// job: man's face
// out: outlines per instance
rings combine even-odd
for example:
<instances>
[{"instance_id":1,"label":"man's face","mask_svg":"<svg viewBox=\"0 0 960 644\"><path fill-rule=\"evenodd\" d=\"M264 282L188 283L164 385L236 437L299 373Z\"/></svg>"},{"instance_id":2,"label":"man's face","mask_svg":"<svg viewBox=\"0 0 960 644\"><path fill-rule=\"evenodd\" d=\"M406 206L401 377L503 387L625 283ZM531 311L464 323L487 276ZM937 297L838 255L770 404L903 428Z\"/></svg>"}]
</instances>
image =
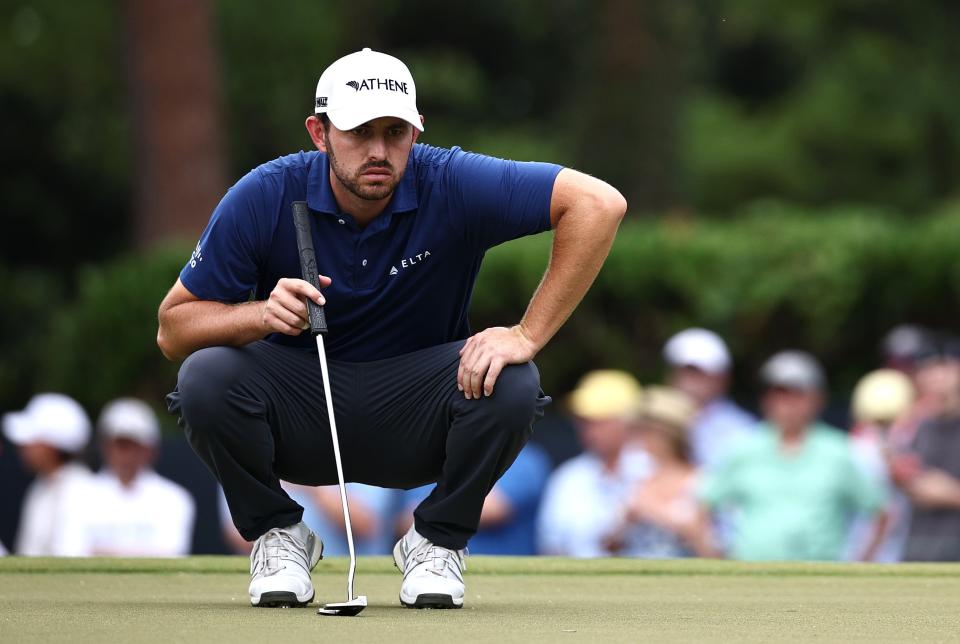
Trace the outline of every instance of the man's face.
<instances>
[{"instance_id":1,"label":"man's face","mask_svg":"<svg viewBox=\"0 0 960 644\"><path fill-rule=\"evenodd\" d=\"M616 457L627 442L630 433L631 423L625 419L616 418L600 420L596 419L576 418L576 424L581 442L585 450L605 459Z\"/></svg>"},{"instance_id":2,"label":"man's face","mask_svg":"<svg viewBox=\"0 0 960 644\"><path fill-rule=\"evenodd\" d=\"M18 450L21 460L28 469L41 476L45 476L53 473L63 464L59 452L55 447L43 442L31 442L18 446Z\"/></svg>"},{"instance_id":3,"label":"man's face","mask_svg":"<svg viewBox=\"0 0 960 644\"><path fill-rule=\"evenodd\" d=\"M404 120L393 117L384 117L375 119L348 131L339 130L331 122L317 146L328 155L332 171L337 181L350 193L363 200L378 201L388 198L394 191L405 171L409 154L419 132Z\"/></svg>"},{"instance_id":4,"label":"man's face","mask_svg":"<svg viewBox=\"0 0 960 644\"><path fill-rule=\"evenodd\" d=\"M693 398L700 406L705 405L715 399L725 395L728 383L728 377L726 373L710 373L693 366L677 366L671 369L668 380L671 385Z\"/></svg>"},{"instance_id":5,"label":"man's face","mask_svg":"<svg viewBox=\"0 0 960 644\"><path fill-rule=\"evenodd\" d=\"M816 391L808 391L779 387L771 387L765 393L762 400L762 407L766 420L781 431L792 432L800 431L806 428L817 419L822 407L823 401L822 395Z\"/></svg>"},{"instance_id":6,"label":"man's face","mask_svg":"<svg viewBox=\"0 0 960 644\"><path fill-rule=\"evenodd\" d=\"M927 400L938 401L952 397L960 387L960 361L952 358L948 359L939 359L922 362L917 368L914 375L914 380L919 397Z\"/></svg>"},{"instance_id":7,"label":"man's face","mask_svg":"<svg viewBox=\"0 0 960 644\"><path fill-rule=\"evenodd\" d=\"M132 480L141 470L149 466L153 458L154 450L150 447L128 438L111 438L104 441L102 451L104 464L118 476L124 482Z\"/></svg>"}]
</instances>

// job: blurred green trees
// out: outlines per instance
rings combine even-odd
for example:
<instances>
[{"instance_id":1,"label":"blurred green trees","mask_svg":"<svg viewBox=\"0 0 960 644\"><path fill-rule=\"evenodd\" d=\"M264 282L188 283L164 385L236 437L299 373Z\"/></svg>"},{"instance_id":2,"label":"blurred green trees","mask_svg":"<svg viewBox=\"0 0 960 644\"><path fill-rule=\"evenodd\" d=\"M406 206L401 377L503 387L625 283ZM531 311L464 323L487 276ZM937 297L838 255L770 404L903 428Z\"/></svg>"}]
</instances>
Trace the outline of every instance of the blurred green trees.
<instances>
[{"instance_id":1,"label":"blurred green trees","mask_svg":"<svg viewBox=\"0 0 960 644\"><path fill-rule=\"evenodd\" d=\"M724 212L754 198L769 196L811 205L841 202L878 204L911 214L925 210L938 201L957 194L960 160L960 89L952 61L960 60L960 40L956 36L960 18L960 4L942 1L906 4L886 1L822 0L786 4L751 0L711 3L710 45L700 58L700 82L684 105L682 147L690 201L697 209Z\"/></svg>"},{"instance_id":2,"label":"blurred green trees","mask_svg":"<svg viewBox=\"0 0 960 644\"><path fill-rule=\"evenodd\" d=\"M751 391L757 367L773 352L788 347L810 349L825 362L835 390L847 391L861 374L880 360L877 338L905 318L944 328L960 317L960 268L955 259L960 242L959 209L948 209L917 221L863 208L816 210L767 204L751 207L733 220L635 219L625 223L599 278L578 311L537 358L545 389L556 394L572 386L585 368L604 366L629 369L649 382L661 375L661 343L671 334L690 325L706 326L723 334L732 344L739 386ZM165 361L155 346L156 306L190 254L189 244L160 247L145 255L127 254L110 262L83 270L80 286L64 306L52 306L40 293L50 286L31 273L0 275L0 286L15 294L23 315L40 323L6 329L4 353L36 367L28 379L38 387L69 391L94 410L119 392L141 395L158 403L175 382L176 365ZM475 328L516 323L542 274L552 239L547 233L509 243L489 251L474 296L471 319ZM0 368L0 386L15 389L17 374Z\"/></svg>"},{"instance_id":3,"label":"blurred green trees","mask_svg":"<svg viewBox=\"0 0 960 644\"><path fill-rule=\"evenodd\" d=\"M559 384L588 361L619 360L649 371L665 334L686 323L711 325L729 336L739 357L747 359L790 340L818 350L836 367L848 355L853 369L862 367L882 330L907 318L948 326L954 317L953 225L960 164L960 84L956 83L960 5L944 0L908 4L884 0L814 0L788 4L749 0L597 0L449 2L385 0L259 2L212 0L231 182L258 163L310 145L302 129L319 72L335 57L368 45L402 57L413 70L427 127L423 141L515 158L558 161L608 179L630 196L632 218L668 214L667 218L628 225L596 290L569 324L552 356L573 345L568 368L556 361ZM142 156L131 117L122 3L0 0L0 184L5 232L0 238L0 327L0 408L18 404L41 383L83 389L90 402L99 396L80 375L97 372L69 350L87 346L123 376L105 380L102 390L158 377L151 311L176 275L174 255L153 254L171 261L159 274L131 255L135 176ZM483 280L476 296L476 322L510 321L537 278L542 239L507 246L492 253L490 271L524 276L519 280ZM521 285L503 307L497 304L502 285ZM110 328L119 333L116 352L99 343ZM108 302L130 287L144 300ZM124 310L139 321L122 330Z\"/></svg>"}]
</instances>

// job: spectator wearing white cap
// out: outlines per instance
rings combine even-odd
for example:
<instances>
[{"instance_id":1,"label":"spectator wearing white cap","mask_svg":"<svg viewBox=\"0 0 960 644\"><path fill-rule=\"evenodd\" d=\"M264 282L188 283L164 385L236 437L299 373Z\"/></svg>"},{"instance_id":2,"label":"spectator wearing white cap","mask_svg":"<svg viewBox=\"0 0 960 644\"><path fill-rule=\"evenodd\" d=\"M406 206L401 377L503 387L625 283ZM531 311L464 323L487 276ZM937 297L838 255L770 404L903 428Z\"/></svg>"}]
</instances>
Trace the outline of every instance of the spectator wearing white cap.
<instances>
[{"instance_id":1,"label":"spectator wearing white cap","mask_svg":"<svg viewBox=\"0 0 960 644\"><path fill-rule=\"evenodd\" d=\"M760 431L736 445L715 470L707 472L700 489L701 499L711 508L731 508L737 517L728 554L737 559L758 560L837 560L842 558L851 519L856 512L879 514L884 506L883 490L866 476L856 462L849 442L843 433L817 420L824 403L825 381L822 369L811 355L797 351L785 351L775 355L764 364L760 374L765 388L762 400L765 421Z\"/></svg>"},{"instance_id":2,"label":"spectator wearing white cap","mask_svg":"<svg viewBox=\"0 0 960 644\"><path fill-rule=\"evenodd\" d=\"M647 454L631 446L631 436L637 424L642 402L642 389L634 377L624 371L602 370L586 374L570 397L569 404L585 452L561 464L549 478L542 501L538 526L539 551L543 554L583 557L597 557L611 554L609 538L620 524L623 504L638 481L650 472L650 462Z\"/></svg>"},{"instance_id":3,"label":"spectator wearing white cap","mask_svg":"<svg viewBox=\"0 0 960 644\"><path fill-rule=\"evenodd\" d=\"M723 459L724 452L742 438L750 435L756 426L756 419L729 399L727 393L729 388L732 363L729 351L723 340L714 332L699 328L689 328L675 335L666 343L663 353L670 370L666 380L668 384L690 396L698 406L698 411L689 431L694 463L708 468Z\"/></svg>"},{"instance_id":4,"label":"spectator wearing white cap","mask_svg":"<svg viewBox=\"0 0 960 644\"><path fill-rule=\"evenodd\" d=\"M3 433L17 447L19 455L25 466L37 475L25 494L14 550L16 554L32 556L85 556L90 555L84 535L85 517L82 509L91 484L91 472L75 458L87 444L90 434L90 421L82 407L70 397L57 393L41 393L33 397L22 411L8 413L3 416Z\"/></svg>"},{"instance_id":5,"label":"spectator wearing white cap","mask_svg":"<svg viewBox=\"0 0 960 644\"><path fill-rule=\"evenodd\" d=\"M89 512L88 527L91 553L98 555L165 557L186 555L190 552L195 514L195 501L183 487L157 474L152 468L160 438L159 424L154 412L145 402L131 398L119 398L105 406L98 421L100 444L104 466L95 478L94 491L85 504Z\"/></svg>"}]
</instances>

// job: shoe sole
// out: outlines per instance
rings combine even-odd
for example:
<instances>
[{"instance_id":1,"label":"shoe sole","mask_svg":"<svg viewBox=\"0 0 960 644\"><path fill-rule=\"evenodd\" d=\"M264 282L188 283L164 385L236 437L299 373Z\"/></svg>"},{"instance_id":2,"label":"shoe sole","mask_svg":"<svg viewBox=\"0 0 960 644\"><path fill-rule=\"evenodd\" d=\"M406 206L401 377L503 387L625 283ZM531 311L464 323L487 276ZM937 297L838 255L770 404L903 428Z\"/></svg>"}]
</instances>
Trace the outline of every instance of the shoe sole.
<instances>
[{"instance_id":1,"label":"shoe sole","mask_svg":"<svg viewBox=\"0 0 960 644\"><path fill-rule=\"evenodd\" d=\"M412 603L404 601L403 597L399 598L403 607L421 609L457 609L462 608L462 599L459 605L453 600L452 596L444 594L419 594Z\"/></svg>"},{"instance_id":2,"label":"shoe sole","mask_svg":"<svg viewBox=\"0 0 960 644\"><path fill-rule=\"evenodd\" d=\"M309 598L304 601L300 601L297 597L295 593L287 591L272 591L262 593L258 603L252 603L253 607L270 608L300 608L305 607L314 600L314 596L312 593Z\"/></svg>"}]
</instances>

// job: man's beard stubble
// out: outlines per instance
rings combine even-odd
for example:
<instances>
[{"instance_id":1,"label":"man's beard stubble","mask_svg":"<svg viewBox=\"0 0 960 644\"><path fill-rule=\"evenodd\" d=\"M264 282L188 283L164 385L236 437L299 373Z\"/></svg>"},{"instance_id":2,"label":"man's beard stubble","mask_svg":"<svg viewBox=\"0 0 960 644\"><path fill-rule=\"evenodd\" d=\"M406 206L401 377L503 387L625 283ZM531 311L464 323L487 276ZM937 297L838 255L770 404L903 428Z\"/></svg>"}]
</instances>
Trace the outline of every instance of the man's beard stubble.
<instances>
[{"instance_id":1,"label":"man's beard stubble","mask_svg":"<svg viewBox=\"0 0 960 644\"><path fill-rule=\"evenodd\" d=\"M350 193L363 200L378 201L388 197L393 193L402 178L402 172L397 176L391 164L386 160L379 162L366 163L359 168L353 176L349 176L339 164L333 149L328 140L326 152L334 174L340 182ZM360 174L372 168L387 168L393 175L393 180L388 183L370 186L361 186L360 181Z\"/></svg>"}]
</instances>

